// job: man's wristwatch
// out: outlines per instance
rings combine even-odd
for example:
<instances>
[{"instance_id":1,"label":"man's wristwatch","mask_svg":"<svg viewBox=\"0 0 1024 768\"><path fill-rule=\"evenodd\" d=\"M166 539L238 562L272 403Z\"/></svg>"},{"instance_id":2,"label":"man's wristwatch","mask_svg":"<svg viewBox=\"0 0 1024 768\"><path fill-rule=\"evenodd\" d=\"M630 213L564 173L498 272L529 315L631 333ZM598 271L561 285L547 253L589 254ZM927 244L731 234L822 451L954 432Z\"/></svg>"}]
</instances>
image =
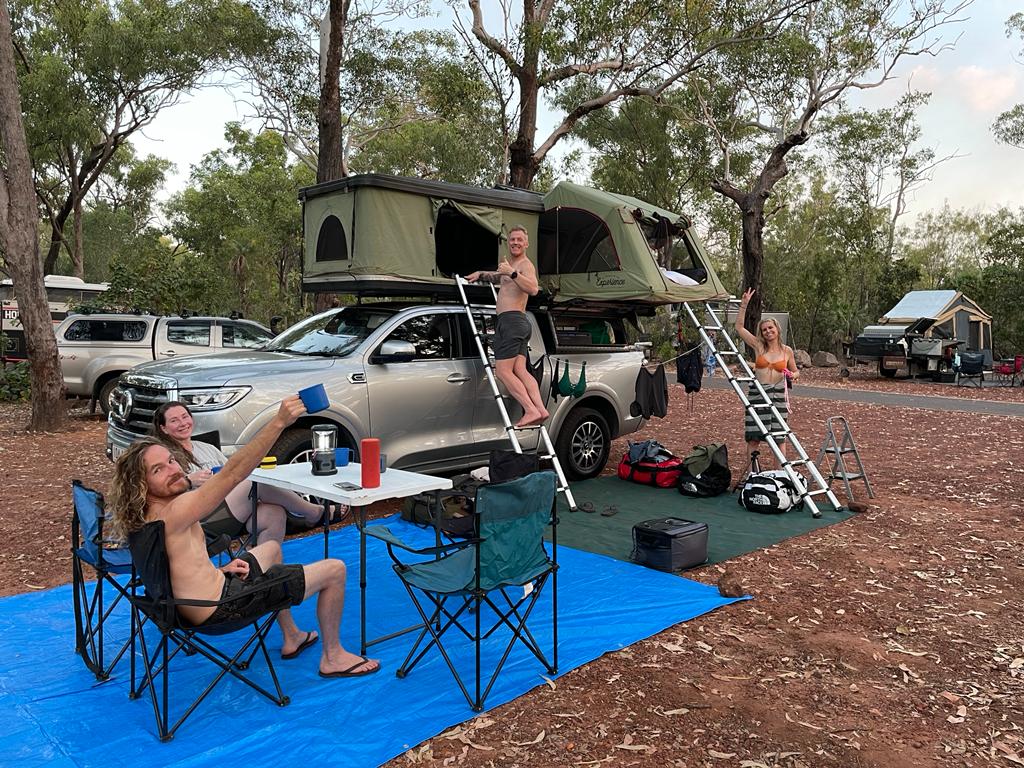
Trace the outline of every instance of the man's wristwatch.
<instances>
[{"instance_id":1,"label":"man's wristwatch","mask_svg":"<svg viewBox=\"0 0 1024 768\"><path fill-rule=\"evenodd\" d=\"M515 280L518 276L518 271L513 271L509 276L511 280Z\"/></svg>"}]
</instances>

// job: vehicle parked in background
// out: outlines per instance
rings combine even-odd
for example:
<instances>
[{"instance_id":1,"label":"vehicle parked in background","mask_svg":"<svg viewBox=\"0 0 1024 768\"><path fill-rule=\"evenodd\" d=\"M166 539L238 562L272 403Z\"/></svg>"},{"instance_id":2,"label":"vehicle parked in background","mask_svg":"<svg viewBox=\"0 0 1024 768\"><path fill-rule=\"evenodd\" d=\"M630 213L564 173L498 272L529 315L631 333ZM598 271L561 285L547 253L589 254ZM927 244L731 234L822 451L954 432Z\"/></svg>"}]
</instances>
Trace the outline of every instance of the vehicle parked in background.
<instances>
[{"instance_id":1,"label":"vehicle parked in background","mask_svg":"<svg viewBox=\"0 0 1024 768\"><path fill-rule=\"evenodd\" d=\"M98 313L68 315L55 330L65 386L69 395L88 397L98 401L104 413L109 412L109 398L121 374L141 363L189 356L206 355L228 349L260 347L272 338L271 332L263 326L250 320L221 317L171 317L141 314Z\"/></svg>"},{"instance_id":2,"label":"vehicle parked in background","mask_svg":"<svg viewBox=\"0 0 1024 768\"><path fill-rule=\"evenodd\" d=\"M272 450L279 462L289 461L310 447L310 428L326 422L338 426L340 444L358 451L361 438L378 437L392 467L423 472L444 472L487 464L490 450L509 448L509 441L463 306L379 301L329 310L287 329L264 348L196 358L148 363L124 374L113 393L108 432L108 454L114 458L149 428L154 409L167 400L183 400L194 413L196 439L218 444L228 455L251 439L275 413L280 399L312 384L323 383L331 401L327 410L304 417L282 435ZM568 311L531 310L531 361L541 360L541 392L550 392L556 362L576 384L586 363L586 392L549 402L549 431L564 470L574 480L598 475L607 463L612 439L639 429L642 419L629 413L644 354L627 340L625 317L578 308ZM538 430L518 432L524 449L536 447ZM513 422L520 411L508 400Z\"/></svg>"},{"instance_id":3,"label":"vehicle parked in background","mask_svg":"<svg viewBox=\"0 0 1024 768\"><path fill-rule=\"evenodd\" d=\"M879 375L892 379L903 368L909 376L926 375L939 382L946 373L952 370L956 350L965 343L949 336L942 330L934 326L935 320L931 318L920 318L909 324L887 324L867 326L854 340L850 347L848 357L855 362L877 363ZM930 330L931 336L925 335Z\"/></svg>"}]
</instances>

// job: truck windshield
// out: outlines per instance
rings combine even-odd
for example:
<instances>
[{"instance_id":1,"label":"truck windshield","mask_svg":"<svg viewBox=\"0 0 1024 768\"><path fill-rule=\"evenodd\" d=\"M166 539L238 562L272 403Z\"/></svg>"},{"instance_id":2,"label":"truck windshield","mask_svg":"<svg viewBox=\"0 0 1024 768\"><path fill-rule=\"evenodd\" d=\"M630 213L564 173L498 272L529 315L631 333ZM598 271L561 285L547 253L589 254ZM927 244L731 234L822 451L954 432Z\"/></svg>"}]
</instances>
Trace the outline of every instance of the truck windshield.
<instances>
[{"instance_id":1,"label":"truck windshield","mask_svg":"<svg viewBox=\"0 0 1024 768\"><path fill-rule=\"evenodd\" d=\"M310 318L288 329L264 347L266 351L287 352L315 356L346 356L359 346L372 332L394 314L391 310L354 306L329 311Z\"/></svg>"}]
</instances>

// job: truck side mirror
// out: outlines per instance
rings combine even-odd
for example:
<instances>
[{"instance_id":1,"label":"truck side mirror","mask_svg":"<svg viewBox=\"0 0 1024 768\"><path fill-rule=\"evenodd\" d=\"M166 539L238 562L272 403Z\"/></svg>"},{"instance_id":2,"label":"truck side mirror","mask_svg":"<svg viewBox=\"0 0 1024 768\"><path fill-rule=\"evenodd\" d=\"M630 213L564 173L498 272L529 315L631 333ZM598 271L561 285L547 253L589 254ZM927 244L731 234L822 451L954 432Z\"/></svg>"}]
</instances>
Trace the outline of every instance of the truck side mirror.
<instances>
[{"instance_id":1,"label":"truck side mirror","mask_svg":"<svg viewBox=\"0 0 1024 768\"><path fill-rule=\"evenodd\" d=\"M388 340L381 345L375 354L371 355L369 360L370 364L380 364L404 362L408 362L414 360L416 356L416 348L411 342L398 340Z\"/></svg>"}]
</instances>

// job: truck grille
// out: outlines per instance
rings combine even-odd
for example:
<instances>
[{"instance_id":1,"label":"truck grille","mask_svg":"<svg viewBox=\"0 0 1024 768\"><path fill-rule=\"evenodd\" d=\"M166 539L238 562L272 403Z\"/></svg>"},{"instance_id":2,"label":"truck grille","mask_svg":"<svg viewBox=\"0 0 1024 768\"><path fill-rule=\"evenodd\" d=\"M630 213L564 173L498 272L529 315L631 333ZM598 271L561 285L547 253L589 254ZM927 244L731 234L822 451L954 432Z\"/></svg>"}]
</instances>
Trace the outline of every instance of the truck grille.
<instances>
[{"instance_id":1,"label":"truck grille","mask_svg":"<svg viewBox=\"0 0 1024 768\"><path fill-rule=\"evenodd\" d=\"M122 377L112 397L112 407L109 416L111 423L123 430L139 436L149 435L155 410L162 404L176 398L176 390L167 387L166 382L157 380L153 377L145 377L127 374Z\"/></svg>"}]
</instances>

